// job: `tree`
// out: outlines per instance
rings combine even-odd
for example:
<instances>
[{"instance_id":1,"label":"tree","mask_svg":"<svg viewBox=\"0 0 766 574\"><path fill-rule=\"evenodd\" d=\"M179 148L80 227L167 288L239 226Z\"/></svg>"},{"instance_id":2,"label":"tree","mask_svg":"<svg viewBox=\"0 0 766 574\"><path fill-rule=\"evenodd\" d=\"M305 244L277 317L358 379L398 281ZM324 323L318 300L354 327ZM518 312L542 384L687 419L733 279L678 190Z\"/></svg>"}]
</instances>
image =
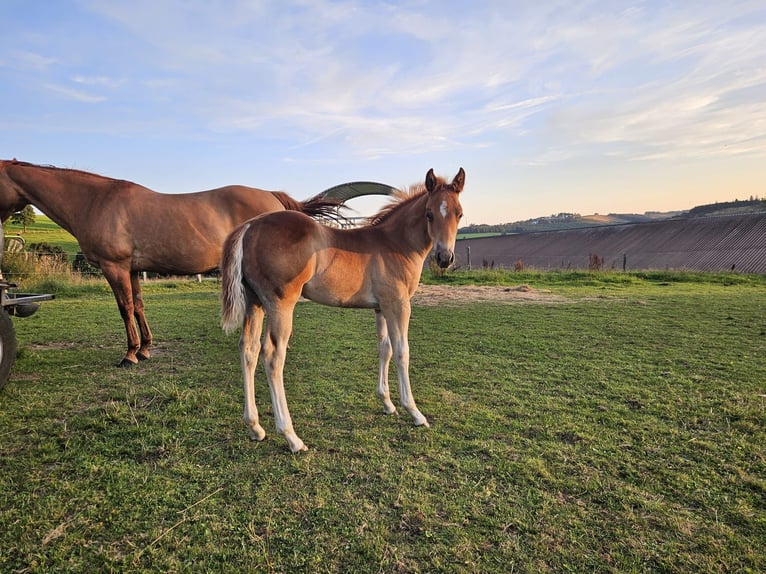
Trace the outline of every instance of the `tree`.
<instances>
[{"instance_id":1,"label":"tree","mask_svg":"<svg viewBox=\"0 0 766 574\"><path fill-rule=\"evenodd\" d=\"M28 226L34 223L35 219L35 215L34 208L30 205L26 205L21 211L14 213L11 217L11 222L22 226L24 232L26 232Z\"/></svg>"}]
</instances>

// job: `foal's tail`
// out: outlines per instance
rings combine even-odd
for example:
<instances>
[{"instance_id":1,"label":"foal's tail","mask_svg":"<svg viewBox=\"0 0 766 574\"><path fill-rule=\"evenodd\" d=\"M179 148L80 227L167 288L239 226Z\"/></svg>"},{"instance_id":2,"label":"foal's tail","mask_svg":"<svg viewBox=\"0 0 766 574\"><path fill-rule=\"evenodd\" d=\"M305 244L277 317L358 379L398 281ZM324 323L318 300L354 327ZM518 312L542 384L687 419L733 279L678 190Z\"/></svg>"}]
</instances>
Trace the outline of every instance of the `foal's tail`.
<instances>
[{"instance_id":1,"label":"foal's tail","mask_svg":"<svg viewBox=\"0 0 766 574\"><path fill-rule=\"evenodd\" d=\"M249 227L249 223L244 223L236 228L227 238L224 243L220 268L222 277L221 310L221 326L226 333L230 333L237 329L243 322L246 307L245 296L245 288L242 276L243 242L244 235Z\"/></svg>"}]
</instances>

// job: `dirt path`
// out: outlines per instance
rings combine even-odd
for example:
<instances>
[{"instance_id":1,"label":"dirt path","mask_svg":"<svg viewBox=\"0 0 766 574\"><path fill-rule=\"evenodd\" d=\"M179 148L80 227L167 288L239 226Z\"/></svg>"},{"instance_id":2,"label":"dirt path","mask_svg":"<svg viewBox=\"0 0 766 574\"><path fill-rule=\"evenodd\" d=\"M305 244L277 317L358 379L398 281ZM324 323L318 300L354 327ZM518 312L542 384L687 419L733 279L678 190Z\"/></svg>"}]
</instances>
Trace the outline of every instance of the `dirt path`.
<instances>
[{"instance_id":1,"label":"dirt path","mask_svg":"<svg viewBox=\"0 0 766 574\"><path fill-rule=\"evenodd\" d=\"M514 286L463 286L425 285L421 284L414 296L412 302L417 305L429 305L460 304L476 302L504 302L509 303L530 302L551 303L565 301L564 297L554 295L548 290L532 288L526 285Z\"/></svg>"}]
</instances>

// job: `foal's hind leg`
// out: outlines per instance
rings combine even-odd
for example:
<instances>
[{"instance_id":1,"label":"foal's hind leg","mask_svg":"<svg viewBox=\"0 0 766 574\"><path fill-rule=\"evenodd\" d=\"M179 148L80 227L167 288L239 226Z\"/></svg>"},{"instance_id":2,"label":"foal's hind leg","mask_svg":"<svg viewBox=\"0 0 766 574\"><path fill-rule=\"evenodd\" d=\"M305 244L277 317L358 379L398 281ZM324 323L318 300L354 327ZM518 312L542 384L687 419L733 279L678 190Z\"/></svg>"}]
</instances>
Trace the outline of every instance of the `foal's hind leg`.
<instances>
[{"instance_id":1,"label":"foal's hind leg","mask_svg":"<svg viewBox=\"0 0 766 574\"><path fill-rule=\"evenodd\" d=\"M283 373L288 342L292 331L292 317L295 301L291 302L282 301L268 307L266 333L263 339L263 361L269 385L276 426L279 433L283 435L288 442L291 452L296 453L307 449L303 442L295 433L286 400L284 388Z\"/></svg>"},{"instance_id":2,"label":"foal's hind leg","mask_svg":"<svg viewBox=\"0 0 766 574\"><path fill-rule=\"evenodd\" d=\"M261 346L260 339L264 314L263 308L257 305L250 305L244 318L239 344L244 387L245 402L243 420L250 430L250 439L259 441L263 440L266 434L259 422L259 415L255 401L254 378Z\"/></svg>"},{"instance_id":3,"label":"foal's hind leg","mask_svg":"<svg viewBox=\"0 0 766 574\"><path fill-rule=\"evenodd\" d=\"M375 313L379 358L379 373L377 393L383 403L384 411L387 415L396 413L396 409L390 398L389 384L388 380L389 374L389 365L392 354L392 349L387 327L386 321L380 310L376 310Z\"/></svg>"}]
</instances>

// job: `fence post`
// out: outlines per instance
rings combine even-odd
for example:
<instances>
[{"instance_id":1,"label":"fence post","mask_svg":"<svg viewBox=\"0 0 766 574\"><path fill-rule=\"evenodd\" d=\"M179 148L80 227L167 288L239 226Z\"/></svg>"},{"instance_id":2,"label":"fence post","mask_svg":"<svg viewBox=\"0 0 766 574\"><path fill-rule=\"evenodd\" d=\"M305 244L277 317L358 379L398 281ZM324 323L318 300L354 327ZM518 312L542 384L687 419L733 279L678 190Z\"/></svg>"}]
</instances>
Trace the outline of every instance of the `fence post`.
<instances>
[{"instance_id":1,"label":"fence post","mask_svg":"<svg viewBox=\"0 0 766 574\"><path fill-rule=\"evenodd\" d=\"M470 246L468 246L466 247L467 257L467 265L469 270L471 270L471 250Z\"/></svg>"}]
</instances>

